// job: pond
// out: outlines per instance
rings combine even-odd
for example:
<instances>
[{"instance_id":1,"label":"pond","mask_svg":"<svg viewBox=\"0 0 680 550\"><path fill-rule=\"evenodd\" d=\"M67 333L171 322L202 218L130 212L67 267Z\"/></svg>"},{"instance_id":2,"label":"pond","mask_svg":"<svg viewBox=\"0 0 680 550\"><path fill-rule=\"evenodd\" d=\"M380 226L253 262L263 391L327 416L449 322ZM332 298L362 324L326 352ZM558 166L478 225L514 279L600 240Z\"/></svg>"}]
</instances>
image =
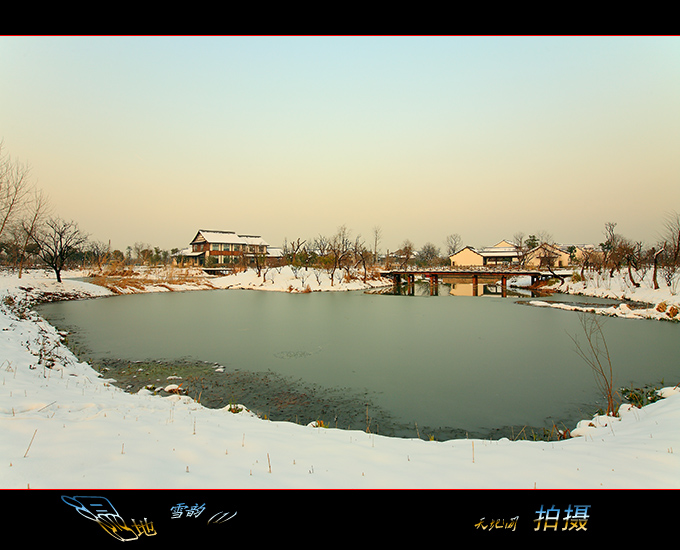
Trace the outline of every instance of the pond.
<instances>
[{"instance_id":1,"label":"pond","mask_svg":"<svg viewBox=\"0 0 680 550\"><path fill-rule=\"evenodd\" d=\"M510 292L503 298L490 287L476 296L456 295L455 285L440 284L437 295L431 295L425 282L411 295L358 292L323 292L304 294L239 290L194 291L131 295L44 304L36 310L58 329L67 331L70 349L132 392L147 384L181 383L190 395L211 408L239 402L269 419L307 423L317 419L332 427L366 430L384 435L444 440L459 437L513 437L554 427L573 429L577 421L589 417L605 406L591 369L577 355L570 335L583 340L577 312L529 306L530 297ZM679 381L680 324L601 317L611 356L616 387ZM613 301L558 295L540 299L607 305Z\"/></svg>"}]
</instances>

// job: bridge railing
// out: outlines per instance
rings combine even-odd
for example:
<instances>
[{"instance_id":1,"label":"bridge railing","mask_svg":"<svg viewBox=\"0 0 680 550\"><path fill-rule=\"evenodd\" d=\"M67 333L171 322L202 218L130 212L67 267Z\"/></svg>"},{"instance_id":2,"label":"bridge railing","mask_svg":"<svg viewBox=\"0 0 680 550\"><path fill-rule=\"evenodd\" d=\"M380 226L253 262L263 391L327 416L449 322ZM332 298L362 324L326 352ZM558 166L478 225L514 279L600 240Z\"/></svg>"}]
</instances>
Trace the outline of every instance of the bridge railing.
<instances>
[{"instance_id":1,"label":"bridge railing","mask_svg":"<svg viewBox=\"0 0 680 550\"><path fill-rule=\"evenodd\" d=\"M453 273L451 272L460 273L528 273L550 273L550 270L537 268L536 269L517 267L519 266L461 266L443 267L423 268L411 266L403 268L381 269L380 273ZM553 270L556 271L564 271L564 268Z\"/></svg>"}]
</instances>

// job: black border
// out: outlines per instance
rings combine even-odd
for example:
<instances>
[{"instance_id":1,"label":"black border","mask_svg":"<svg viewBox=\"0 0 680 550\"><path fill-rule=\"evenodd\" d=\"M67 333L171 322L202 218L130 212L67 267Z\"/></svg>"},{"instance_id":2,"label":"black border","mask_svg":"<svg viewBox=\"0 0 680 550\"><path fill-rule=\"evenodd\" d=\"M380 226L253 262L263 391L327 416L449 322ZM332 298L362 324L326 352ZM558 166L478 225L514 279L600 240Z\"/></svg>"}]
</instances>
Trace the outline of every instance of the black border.
<instances>
[{"instance_id":1,"label":"black border","mask_svg":"<svg viewBox=\"0 0 680 550\"><path fill-rule=\"evenodd\" d=\"M424 542L448 537L455 542L460 535L509 540L519 539L544 543L567 539L571 543L618 534L652 533L660 527L672 525L667 499L677 496L677 491L649 490L104 490L7 490L2 492L2 516L7 536L11 532L20 534L22 542L90 542L100 547L128 542L146 547L176 543L199 544L213 540L228 543L262 543L323 544L340 538L351 544L362 541L367 534L385 542L398 542L408 535ZM149 530L128 541L119 540L95 521L81 514L66 500L80 497L106 498L132 533L135 521ZM568 508L580 509L580 518L570 522L565 521ZM538 522L541 510L548 512L549 523Z\"/></svg>"}]
</instances>

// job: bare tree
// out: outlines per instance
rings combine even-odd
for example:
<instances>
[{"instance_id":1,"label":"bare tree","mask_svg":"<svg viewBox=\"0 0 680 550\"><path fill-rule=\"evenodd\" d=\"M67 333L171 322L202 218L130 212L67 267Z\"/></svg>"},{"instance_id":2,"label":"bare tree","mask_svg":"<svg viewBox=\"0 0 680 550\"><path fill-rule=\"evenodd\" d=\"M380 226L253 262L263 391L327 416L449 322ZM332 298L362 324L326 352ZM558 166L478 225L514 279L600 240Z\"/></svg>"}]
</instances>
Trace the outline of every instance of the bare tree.
<instances>
[{"instance_id":1,"label":"bare tree","mask_svg":"<svg viewBox=\"0 0 680 550\"><path fill-rule=\"evenodd\" d=\"M330 240L326 237L322 235L318 235L314 240L312 246L313 251L317 256L322 257L326 256L328 253L330 244Z\"/></svg>"},{"instance_id":2,"label":"bare tree","mask_svg":"<svg viewBox=\"0 0 680 550\"><path fill-rule=\"evenodd\" d=\"M141 242L135 242L133 249L135 254L136 262L143 266L149 264L153 254L152 246L150 244Z\"/></svg>"},{"instance_id":3,"label":"bare tree","mask_svg":"<svg viewBox=\"0 0 680 550\"><path fill-rule=\"evenodd\" d=\"M513 245L517 254L518 264L519 262L519 267L524 267L526 262L528 253L530 249L525 240L525 236L523 232L516 232L513 238Z\"/></svg>"},{"instance_id":4,"label":"bare tree","mask_svg":"<svg viewBox=\"0 0 680 550\"><path fill-rule=\"evenodd\" d=\"M537 237L540 244L545 244L554 245L554 240L552 234L551 234L545 230L542 230L537 233Z\"/></svg>"},{"instance_id":5,"label":"bare tree","mask_svg":"<svg viewBox=\"0 0 680 550\"><path fill-rule=\"evenodd\" d=\"M59 218L49 218L44 225L34 232L30 237L39 248L39 255L43 262L53 269L58 282L62 283L61 272L71 258L79 252L87 240L87 235L82 232L74 221L65 221Z\"/></svg>"},{"instance_id":6,"label":"bare tree","mask_svg":"<svg viewBox=\"0 0 680 550\"><path fill-rule=\"evenodd\" d=\"M408 263L413 256L414 252L414 244L407 238L402 244L400 250L395 253L399 257L400 265L400 269L405 269Z\"/></svg>"},{"instance_id":7,"label":"bare tree","mask_svg":"<svg viewBox=\"0 0 680 550\"><path fill-rule=\"evenodd\" d=\"M258 277L262 276L262 270L266 263L266 254L263 249L258 246L255 246L251 257L254 263L257 276Z\"/></svg>"},{"instance_id":8,"label":"bare tree","mask_svg":"<svg viewBox=\"0 0 680 550\"><path fill-rule=\"evenodd\" d=\"M667 215L664 224L665 231L664 238L668 251L668 261L676 264L680 263L680 213L674 212Z\"/></svg>"},{"instance_id":9,"label":"bare tree","mask_svg":"<svg viewBox=\"0 0 680 550\"><path fill-rule=\"evenodd\" d=\"M382 238L382 229L378 226L374 226L372 231L373 233L373 262L378 264L378 253L379 251L378 246Z\"/></svg>"},{"instance_id":10,"label":"bare tree","mask_svg":"<svg viewBox=\"0 0 680 550\"><path fill-rule=\"evenodd\" d=\"M3 239L0 245L0 250L3 256L3 262L18 268L22 260L22 243L24 239L24 233L21 225L13 223L5 230Z\"/></svg>"},{"instance_id":11,"label":"bare tree","mask_svg":"<svg viewBox=\"0 0 680 550\"><path fill-rule=\"evenodd\" d=\"M633 269L638 270L640 269L642 262L642 242L635 242L625 239L621 239L618 245L617 255L626 263L628 275L631 283L634 287L640 287L640 283L636 281L633 275Z\"/></svg>"},{"instance_id":12,"label":"bare tree","mask_svg":"<svg viewBox=\"0 0 680 550\"><path fill-rule=\"evenodd\" d=\"M530 253L536 249L542 244L552 239L552 237L546 231L539 232L538 237L532 234L525 238L525 234L520 231L513 235L512 242L514 248L517 255L517 260L519 267L524 267L529 259Z\"/></svg>"},{"instance_id":13,"label":"bare tree","mask_svg":"<svg viewBox=\"0 0 680 550\"><path fill-rule=\"evenodd\" d=\"M363 270L363 283L367 281L368 264L374 256L374 252L370 251L360 237L361 236L357 236L354 242L352 253L354 257L355 267L362 266Z\"/></svg>"},{"instance_id":14,"label":"bare tree","mask_svg":"<svg viewBox=\"0 0 680 550\"><path fill-rule=\"evenodd\" d=\"M539 261L539 265L543 268L549 269L552 274L552 269L555 265L557 258L557 254L552 247L552 246L546 243L541 243L536 251L536 256Z\"/></svg>"},{"instance_id":15,"label":"bare tree","mask_svg":"<svg viewBox=\"0 0 680 550\"><path fill-rule=\"evenodd\" d=\"M660 249L657 250L655 247L651 247L650 254L652 258L653 268L653 272L652 276L653 286L654 290L658 290L659 286L657 278L658 265L659 261L659 257L664 251L664 244L662 244Z\"/></svg>"},{"instance_id":16,"label":"bare tree","mask_svg":"<svg viewBox=\"0 0 680 550\"><path fill-rule=\"evenodd\" d=\"M419 266L430 267L435 265L440 262L440 251L438 247L431 243L427 241L423 246L416 254L416 261Z\"/></svg>"},{"instance_id":17,"label":"bare tree","mask_svg":"<svg viewBox=\"0 0 680 550\"><path fill-rule=\"evenodd\" d=\"M615 233L616 222L606 222L604 231L605 239L603 243L600 243L600 247L603 253L603 269L610 269L610 277L613 277L614 271L618 269L621 263L621 259L619 254L618 245L620 241L620 236Z\"/></svg>"},{"instance_id":18,"label":"bare tree","mask_svg":"<svg viewBox=\"0 0 680 550\"><path fill-rule=\"evenodd\" d=\"M0 238L2 238L4 232L11 223L21 212L21 210L31 190L31 185L28 177L30 170L27 166L14 160L8 155L3 153L3 145L0 141Z\"/></svg>"},{"instance_id":19,"label":"bare tree","mask_svg":"<svg viewBox=\"0 0 680 550\"><path fill-rule=\"evenodd\" d=\"M49 211L49 206L48 201L44 194L40 191L36 191L33 196L28 206L26 215L22 222L22 232L21 253L19 259L19 263L18 278L21 278L26 254L28 247L32 240L33 235L37 229L43 222Z\"/></svg>"},{"instance_id":20,"label":"bare tree","mask_svg":"<svg viewBox=\"0 0 680 550\"><path fill-rule=\"evenodd\" d=\"M602 324L595 314L579 313L579 320L585 337L586 343L582 346L575 336L570 336L576 347L577 354L583 359L593 372L599 389L607 404L606 415L616 415L617 409L615 402L615 394L613 376L613 370L610 353L602 329Z\"/></svg>"},{"instance_id":21,"label":"bare tree","mask_svg":"<svg viewBox=\"0 0 680 550\"><path fill-rule=\"evenodd\" d=\"M591 267L595 255L595 251L589 248L584 247L580 251L580 257L577 261L581 268L580 275L582 281L585 281L585 270Z\"/></svg>"},{"instance_id":22,"label":"bare tree","mask_svg":"<svg viewBox=\"0 0 680 550\"><path fill-rule=\"evenodd\" d=\"M88 243L86 252L87 258L91 264L97 268L97 270L101 271L104 265L109 261L111 253L110 248L110 244L107 244L100 241L93 241Z\"/></svg>"},{"instance_id":23,"label":"bare tree","mask_svg":"<svg viewBox=\"0 0 680 550\"><path fill-rule=\"evenodd\" d=\"M298 239L289 243L284 238L283 253L290 264L297 265L298 260L297 257L300 252L301 252L306 241L302 240L299 237Z\"/></svg>"},{"instance_id":24,"label":"bare tree","mask_svg":"<svg viewBox=\"0 0 680 550\"><path fill-rule=\"evenodd\" d=\"M307 257L304 247L306 241L299 239L289 242L288 244L287 239L284 240L283 251L285 257L288 264L291 268L296 278L299 269L301 268Z\"/></svg>"},{"instance_id":25,"label":"bare tree","mask_svg":"<svg viewBox=\"0 0 680 550\"><path fill-rule=\"evenodd\" d=\"M351 257L352 245L349 235L349 231L345 225L341 225L338 229L337 233L328 241L328 250L326 262L326 269L329 274L331 281L331 287L334 283L334 275L337 270L345 266Z\"/></svg>"},{"instance_id":26,"label":"bare tree","mask_svg":"<svg viewBox=\"0 0 680 550\"><path fill-rule=\"evenodd\" d=\"M462 243L462 239L460 235L456 233L447 236L445 240L446 254L450 256L456 253L460 248Z\"/></svg>"},{"instance_id":27,"label":"bare tree","mask_svg":"<svg viewBox=\"0 0 680 550\"><path fill-rule=\"evenodd\" d=\"M674 281L680 262L680 214L674 212L667 215L664 225L663 244L662 243L663 252L661 256L661 266L664 278L670 289L672 289Z\"/></svg>"}]
</instances>

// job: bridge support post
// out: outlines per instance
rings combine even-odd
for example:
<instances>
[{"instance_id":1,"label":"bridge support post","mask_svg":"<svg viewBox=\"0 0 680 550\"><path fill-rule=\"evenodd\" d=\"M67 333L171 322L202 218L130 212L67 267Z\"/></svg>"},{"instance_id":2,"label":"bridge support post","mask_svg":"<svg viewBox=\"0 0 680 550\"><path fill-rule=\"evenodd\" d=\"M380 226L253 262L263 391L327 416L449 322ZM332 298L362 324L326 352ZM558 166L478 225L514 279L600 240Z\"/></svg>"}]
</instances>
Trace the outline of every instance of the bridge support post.
<instances>
[{"instance_id":1,"label":"bridge support post","mask_svg":"<svg viewBox=\"0 0 680 550\"><path fill-rule=\"evenodd\" d=\"M473 296L478 296L478 275L474 274L473 277Z\"/></svg>"},{"instance_id":2,"label":"bridge support post","mask_svg":"<svg viewBox=\"0 0 680 550\"><path fill-rule=\"evenodd\" d=\"M430 291L430 295L437 295L438 293L438 275L436 274L430 274L430 288L429 286Z\"/></svg>"}]
</instances>

